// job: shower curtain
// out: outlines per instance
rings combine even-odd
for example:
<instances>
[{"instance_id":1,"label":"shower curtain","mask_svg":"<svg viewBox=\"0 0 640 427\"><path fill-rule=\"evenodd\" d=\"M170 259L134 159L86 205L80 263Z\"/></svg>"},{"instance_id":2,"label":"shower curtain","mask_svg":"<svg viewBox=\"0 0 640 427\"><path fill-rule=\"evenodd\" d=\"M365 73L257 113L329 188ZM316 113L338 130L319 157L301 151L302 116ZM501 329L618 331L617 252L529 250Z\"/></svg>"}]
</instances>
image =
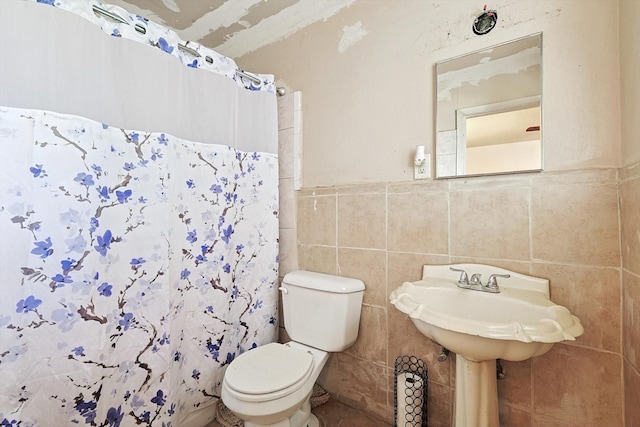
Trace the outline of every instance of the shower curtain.
<instances>
[{"instance_id":1,"label":"shower curtain","mask_svg":"<svg viewBox=\"0 0 640 427\"><path fill-rule=\"evenodd\" d=\"M114 97L60 102L61 108L51 108L58 94L68 89L43 86L41 94L11 66L0 64L0 168L0 372L0 425L41 426L87 425L96 426L202 426L212 419L225 367L240 353L276 339L278 205L275 106L272 81L256 86L231 75L205 72L192 62L179 71L180 92L174 108L189 100L190 71L197 74L194 82L216 86L204 103L225 93L233 94L228 103L199 111L189 107L190 123L212 120L202 130L180 129L160 111L161 123L154 122L154 114L143 113L140 126L125 126L136 119L119 111L133 106L114 103ZM63 32L77 17L53 7L23 1L3 3L0 40L5 39L8 23L26 10L31 21L35 20L52 39L52 26ZM149 31L157 51L165 52L178 41L160 43L157 32ZM124 63L134 60L126 55L132 46L113 45ZM98 2L74 1L54 3L90 7ZM175 66L174 56L165 55L166 68ZM199 140L185 138L195 132L207 136ZM172 98L158 88L154 96ZM132 20L137 19L118 9L118 13ZM88 113L74 116L74 108ZM84 39L97 36L91 29ZM203 55L215 55L198 46ZM203 86L195 86L194 98ZM109 111L109 102L118 107Z\"/></svg>"}]
</instances>

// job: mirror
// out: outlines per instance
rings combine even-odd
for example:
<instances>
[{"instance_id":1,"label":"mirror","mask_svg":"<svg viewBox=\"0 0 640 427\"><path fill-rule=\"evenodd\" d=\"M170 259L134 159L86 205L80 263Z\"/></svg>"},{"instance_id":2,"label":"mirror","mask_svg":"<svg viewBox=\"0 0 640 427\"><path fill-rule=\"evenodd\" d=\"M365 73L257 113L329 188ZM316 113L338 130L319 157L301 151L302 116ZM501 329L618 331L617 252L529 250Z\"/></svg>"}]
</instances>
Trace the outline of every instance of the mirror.
<instances>
[{"instance_id":1,"label":"mirror","mask_svg":"<svg viewBox=\"0 0 640 427\"><path fill-rule=\"evenodd\" d=\"M542 157L541 94L542 85L541 70L542 34L537 34L448 60L436 64L436 173L437 178L538 171L542 170Z\"/></svg>"}]
</instances>

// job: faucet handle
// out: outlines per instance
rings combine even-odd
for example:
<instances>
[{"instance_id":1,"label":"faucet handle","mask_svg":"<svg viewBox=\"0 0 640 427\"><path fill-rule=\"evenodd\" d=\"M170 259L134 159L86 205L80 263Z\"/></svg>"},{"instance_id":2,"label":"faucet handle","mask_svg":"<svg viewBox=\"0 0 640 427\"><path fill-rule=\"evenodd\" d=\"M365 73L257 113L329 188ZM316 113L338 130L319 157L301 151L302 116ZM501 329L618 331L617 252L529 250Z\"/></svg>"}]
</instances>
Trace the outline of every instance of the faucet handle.
<instances>
[{"instance_id":1,"label":"faucet handle","mask_svg":"<svg viewBox=\"0 0 640 427\"><path fill-rule=\"evenodd\" d=\"M491 274L489 277L488 282L487 280L486 288L494 290L498 290L499 288L496 277L506 278L510 278L510 274Z\"/></svg>"},{"instance_id":2,"label":"faucet handle","mask_svg":"<svg viewBox=\"0 0 640 427\"><path fill-rule=\"evenodd\" d=\"M471 276L470 283L472 285L478 285L482 286L481 277L482 275L478 273L476 273Z\"/></svg>"},{"instance_id":3,"label":"faucet handle","mask_svg":"<svg viewBox=\"0 0 640 427\"><path fill-rule=\"evenodd\" d=\"M451 272L452 271L461 273L458 283L462 285L469 286L469 280L467 272L465 270L454 268L455 267L450 267Z\"/></svg>"}]
</instances>

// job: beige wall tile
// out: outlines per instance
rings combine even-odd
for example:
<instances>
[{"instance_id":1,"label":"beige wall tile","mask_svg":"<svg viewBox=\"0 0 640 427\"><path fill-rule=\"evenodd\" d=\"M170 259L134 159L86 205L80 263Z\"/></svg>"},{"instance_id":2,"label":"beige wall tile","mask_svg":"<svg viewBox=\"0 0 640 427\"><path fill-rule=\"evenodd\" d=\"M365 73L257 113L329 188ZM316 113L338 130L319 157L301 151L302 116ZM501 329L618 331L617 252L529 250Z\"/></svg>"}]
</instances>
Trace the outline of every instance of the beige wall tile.
<instances>
[{"instance_id":1,"label":"beige wall tile","mask_svg":"<svg viewBox=\"0 0 640 427\"><path fill-rule=\"evenodd\" d=\"M298 264L300 269L305 270L329 274L337 274L337 249L334 247L320 246L298 245Z\"/></svg>"},{"instance_id":2,"label":"beige wall tile","mask_svg":"<svg viewBox=\"0 0 640 427\"><path fill-rule=\"evenodd\" d=\"M452 256L463 256L525 260L530 260L529 227L529 190L525 188L508 188L484 191L460 191L452 192L450 196L451 228L450 243Z\"/></svg>"},{"instance_id":3,"label":"beige wall tile","mask_svg":"<svg viewBox=\"0 0 640 427\"><path fill-rule=\"evenodd\" d=\"M445 264L449 263L449 256L444 256L408 253L388 252L388 273L387 296L395 289L401 285L404 281L416 281L422 279L422 274L423 266L428 264L433 265Z\"/></svg>"},{"instance_id":4,"label":"beige wall tile","mask_svg":"<svg viewBox=\"0 0 640 427\"><path fill-rule=\"evenodd\" d=\"M640 275L640 176L621 183L620 188L620 206L621 228L621 237L622 259L623 267L639 275Z\"/></svg>"},{"instance_id":5,"label":"beige wall tile","mask_svg":"<svg viewBox=\"0 0 640 427\"><path fill-rule=\"evenodd\" d=\"M619 178L621 182L631 179L635 178L640 177L640 161L638 161L620 169L619 170Z\"/></svg>"},{"instance_id":6,"label":"beige wall tile","mask_svg":"<svg viewBox=\"0 0 640 427\"><path fill-rule=\"evenodd\" d=\"M383 420L392 425L395 425L394 404L395 400L394 395L394 384L395 376L394 369L387 367L386 371L387 383L387 406L388 406L386 415Z\"/></svg>"},{"instance_id":7,"label":"beige wall tile","mask_svg":"<svg viewBox=\"0 0 640 427\"><path fill-rule=\"evenodd\" d=\"M385 194L387 185L384 183L379 184L370 184L348 185L344 185L337 187L337 193L340 195L347 195L370 194Z\"/></svg>"},{"instance_id":8,"label":"beige wall tile","mask_svg":"<svg viewBox=\"0 0 640 427\"><path fill-rule=\"evenodd\" d=\"M579 318L585 330L584 334L577 338L576 344L612 351L620 354L621 348L620 301L621 297L620 280L620 274L618 269L552 264L533 263L532 268L532 275L550 280L550 286L551 298L554 303L567 307L571 313Z\"/></svg>"},{"instance_id":9,"label":"beige wall tile","mask_svg":"<svg viewBox=\"0 0 640 427\"><path fill-rule=\"evenodd\" d=\"M636 370L640 370L640 276L636 276L624 270L623 271L623 308L622 312L623 324L623 355Z\"/></svg>"},{"instance_id":10,"label":"beige wall tile","mask_svg":"<svg viewBox=\"0 0 640 427\"><path fill-rule=\"evenodd\" d=\"M365 289L363 303L385 307L387 298L386 287L387 268L386 267L386 251L377 250L338 248L338 269L341 276L356 278L362 280L365 284Z\"/></svg>"},{"instance_id":11,"label":"beige wall tile","mask_svg":"<svg viewBox=\"0 0 640 427\"><path fill-rule=\"evenodd\" d=\"M434 193L404 193L388 195L388 249L394 251L413 252L437 254L448 254L449 220L448 201L447 193L441 192Z\"/></svg>"},{"instance_id":12,"label":"beige wall tile","mask_svg":"<svg viewBox=\"0 0 640 427\"><path fill-rule=\"evenodd\" d=\"M551 418L535 414L533 416L533 427L580 427L576 426L555 420Z\"/></svg>"},{"instance_id":13,"label":"beige wall tile","mask_svg":"<svg viewBox=\"0 0 640 427\"><path fill-rule=\"evenodd\" d=\"M316 382L334 397L338 397L340 381L338 353L331 353Z\"/></svg>"},{"instance_id":14,"label":"beige wall tile","mask_svg":"<svg viewBox=\"0 0 640 427\"><path fill-rule=\"evenodd\" d=\"M527 412L531 412L532 386L532 380L531 359L518 362L501 361L505 378L497 382L500 404L507 404L509 407L519 409Z\"/></svg>"},{"instance_id":15,"label":"beige wall tile","mask_svg":"<svg viewBox=\"0 0 640 427\"><path fill-rule=\"evenodd\" d=\"M531 275L531 263L527 261L520 261L496 259L492 259L472 257L459 257L451 257L450 264L461 263L472 263L483 264L506 269L523 274Z\"/></svg>"},{"instance_id":16,"label":"beige wall tile","mask_svg":"<svg viewBox=\"0 0 640 427\"><path fill-rule=\"evenodd\" d=\"M363 194L361 195L338 195L338 246L376 249L386 249L386 194Z\"/></svg>"},{"instance_id":17,"label":"beige wall tile","mask_svg":"<svg viewBox=\"0 0 640 427\"><path fill-rule=\"evenodd\" d=\"M451 385L453 394L455 396L456 373L456 355L454 354L450 354L449 358L450 362L450 379L449 384Z\"/></svg>"},{"instance_id":18,"label":"beige wall tile","mask_svg":"<svg viewBox=\"0 0 640 427\"><path fill-rule=\"evenodd\" d=\"M499 407L500 427L532 427L532 417L530 413L519 409L504 405L500 405Z\"/></svg>"},{"instance_id":19,"label":"beige wall tile","mask_svg":"<svg viewBox=\"0 0 640 427\"><path fill-rule=\"evenodd\" d=\"M312 198L325 197L336 200L338 242L330 244L298 245L301 268L363 279L367 287L363 309L361 335L353 347L340 354L323 378L339 390L335 396L343 402L388 420L393 414L393 364L398 355L414 355L426 361L429 367L430 393L437 392L430 400L430 425L449 425L453 408L453 385L455 381L455 359L452 354L445 363L436 361L441 347L422 335L408 317L388 302L388 294L404 281L420 280L423 264L444 264L458 262L483 263L550 279L552 300L566 306L582 320L586 332L574 345L558 344L546 355L524 362L504 362L508 377L499 383L502 426L573 427L609 425L601 420L622 423L621 335L632 331L632 326L622 330L621 316L620 251L610 250L618 240L616 170L572 172L549 174L503 179L493 177L468 183L439 181L432 187L412 183L387 185L388 195L379 184L301 190L297 195ZM401 236L412 220L416 223L446 206L447 196L451 204L451 223L445 227L453 246L440 254L427 247L407 247ZM365 384L356 385L359 369L379 369L381 361L385 366L387 407L383 410L382 387L372 392L379 397L362 397L371 381L364 373ZM370 238L367 223L383 224L383 219L357 217L384 200L388 208L387 229L381 224L383 236L386 231L388 248ZM408 212L414 199L424 204L422 217ZM640 338L628 338L629 354ZM534 261L538 253L550 258L549 262ZM342 227L359 228L344 237ZM623 296L628 306L635 303L635 297ZM580 240L585 231L597 238ZM545 248L543 235L554 241ZM510 230L497 237L498 230Z\"/></svg>"},{"instance_id":20,"label":"beige wall tile","mask_svg":"<svg viewBox=\"0 0 640 427\"><path fill-rule=\"evenodd\" d=\"M571 185L569 186L550 186L534 187L532 195L532 247L534 259L599 266L620 266L617 188L613 185Z\"/></svg>"},{"instance_id":21,"label":"beige wall tile","mask_svg":"<svg viewBox=\"0 0 640 427\"><path fill-rule=\"evenodd\" d=\"M338 353L339 365L339 395L342 401L355 407L363 408L381 418L385 417L388 409L387 405L388 389L387 368L383 366L359 359L345 353Z\"/></svg>"},{"instance_id":22,"label":"beige wall tile","mask_svg":"<svg viewBox=\"0 0 640 427\"><path fill-rule=\"evenodd\" d=\"M361 411L353 408L337 400L329 400L328 404L321 405L311 410L317 417L320 426L342 426L365 427L389 427L389 424L373 415L369 412ZM207 427L215 427L213 426L204 426Z\"/></svg>"},{"instance_id":23,"label":"beige wall tile","mask_svg":"<svg viewBox=\"0 0 640 427\"><path fill-rule=\"evenodd\" d=\"M620 203L621 233L621 253L623 269L622 280L623 296L622 301L624 374L625 406L625 426L640 426L640 408L637 403L640 392L640 376L638 372L640 364L640 277L640 213L640 163L636 163L620 170L620 178L621 182L619 191Z\"/></svg>"},{"instance_id":24,"label":"beige wall tile","mask_svg":"<svg viewBox=\"0 0 640 427\"><path fill-rule=\"evenodd\" d=\"M568 185L607 184L616 185L618 180L618 169L608 168L610 169L585 169L568 171L554 172L547 172L540 174L535 174L531 176L533 186L564 186Z\"/></svg>"},{"instance_id":25,"label":"beige wall tile","mask_svg":"<svg viewBox=\"0 0 640 427\"><path fill-rule=\"evenodd\" d=\"M353 346L345 350L346 353L365 360L382 365L386 364L387 354L387 317L385 308L375 306L363 305L361 313L359 330L357 339Z\"/></svg>"},{"instance_id":26,"label":"beige wall tile","mask_svg":"<svg viewBox=\"0 0 640 427\"><path fill-rule=\"evenodd\" d=\"M337 195L337 187L317 187L313 188L303 188L297 191L298 198L299 197L324 196Z\"/></svg>"},{"instance_id":27,"label":"beige wall tile","mask_svg":"<svg viewBox=\"0 0 640 427\"><path fill-rule=\"evenodd\" d=\"M451 426L453 414L453 388L435 382L429 381L427 393L428 397L427 405L428 427L446 427Z\"/></svg>"},{"instance_id":28,"label":"beige wall tile","mask_svg":"<svg viewBox=\"0 0 640 427\"><path fill-rule=\"evenodd\" d=\"M414 356L426 362L429 370L429 380L440 383L444 385L450 385L451 360L455 357L452 354L445 362L439 362L437 359L441 351L441 347L420 333L408 316L391 306L388 312L388 358L387 365L393 369L395 361L398 356Z\"/></svg>"},{"instance_id":29,"label":"beige wall tile","mask_svg":"<svg viewBox=\"0 0 640 427\"><path fill-rule=\"evenodd\" d=\"M638 399L640 395L640 372L625 360L624 373L625 405L626 412L625 415L625 425L628 427L635 427L640 426L640 406L638 403Z\"/></svg>"},{"instance_id":30,"label":"beige wall tile","mask_svg":"<svg viewBox=\"0 0 640 427\"><path fill-rule=\"evenodd\" d=\"M294 124L294 97L293 93L288 93L283 96L277 98L278 122L278 130L292 128Z\"/></svg>"},{"instance_id":31,"label":"beige wall tile","mask_svg":"<svg viewBox=\"0 0 640 427\"><path fill-rule=\"evenodd\" d=\"M289 128L287 129L278 131L278 153L279 175L280 178L294 178L294 128Z\"/></svg>"},{"instance_id":32,"label":"beige wall tile","mask_svg":"<svg viewBox=\"0 0 640 427\"><path fill-rule=\"evenodd\" d=\"M416 327L407 315L401 312L388 302L388 358L387 363L390 368L394 367L395 360L398 356L413 355L425 361L429 368L429 380L446 385L450 385L450 373L452 366L453 354L444 362L437 362L441 347L424 336ZM388 257L389 270L388 275L388 294L393 290L398 287L405 281L416 281L422 278L422 269L425 264L444 264L448 262L448 257L418 254L389 252Z\"/></svg>"},{"instance_id":33,"label":"beige wall tile","mask_svg":"<svg viewBox=\"0 0 640 427\"><path fill-rule=\"evenodd\" d=\"M473 190L481 190L507 188L525 188L529 186L533 177L539 176L536 174L504 174L506 175L483 176L450 180L450 187L451 191L462 190L468 191Z\"/></svg>"},{"instance_id":34,"label":"beige wall tile","mask_svg":"<svg viewBox=\"0 0 640 427\"><path fill-rule=\"evenodd\" d=\"M394 193L412 193L442 191L448 191L451 181L447 180L413 180L415 181L401 182L391 182L387 183L387 191L389 194Z\"/></svg>"},{"instance_id":35,"label":"beige wall tile","mask_svg":"<svg viewBox=\"0 0 640 427\"><path fill-rule=\"evenodd\" d=\"M316 196L302 197L298 194L297 201L297 211L298 239L299 243L306 244L336 246L336 196Z\"/></svg>"},{"instance_id":36,"label":"beige wall tile","mask_svg":"<svg viewBox=\"0 0 640 427\"><path fill-rule=\"evenodd\" d=\"M533 359L533 387L534 413L578 426L587 427L618 426L622 425L621 359L620 355L571 345L556 344L549 352L542 356Z\"/></svg>"},{"instance_id":37,"label":"beige wall tile","mask_svg":"<svg viewBox=\"0 0 640 427\"><path fill-rule=\"evenodd\" d=\"M295 195L293 187L293 178L288 178L284 179L282 177L279 181L279 227L281 228L293 229L296 225L295 221L296 209Z\"/></svg>"},{"instance_id":38,"label":"beige wall tile","mask_svg":"<svg viewBox=\"0 0 640 427\"><path fill-rule=\"evenodd\" d=\"M296 234L295 229L279 229L279 276L281 277L290 272L298 269L298 258L296 240Z\"/></svg>"}]
</instances>

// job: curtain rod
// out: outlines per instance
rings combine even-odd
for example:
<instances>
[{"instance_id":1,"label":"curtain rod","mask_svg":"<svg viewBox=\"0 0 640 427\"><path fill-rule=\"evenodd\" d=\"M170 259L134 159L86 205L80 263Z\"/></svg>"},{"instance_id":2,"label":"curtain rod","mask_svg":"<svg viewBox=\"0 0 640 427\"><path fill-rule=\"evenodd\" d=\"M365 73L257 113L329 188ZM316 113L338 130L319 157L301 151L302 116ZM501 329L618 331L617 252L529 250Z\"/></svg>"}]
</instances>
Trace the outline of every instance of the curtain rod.
<instances>
[{"instance_id":1,"label":"curtain rod","mask_svg":"<svg viewBox=\"0 0 640 427\"><path fill-rule=\"evenodd\" d=\"M127 20L118 15L93 4L92 8L95 13L106 17L123 24L130 24ZM243 71L239 69L235 71L236 76L247 79L258 85L262 83L260 79L252 74ZM178 49L195 57L201 57L201 54L194 49L180 43L178 45ZM141 24L136 24L134 28L140 33L145 34L146 30ZM281 87L276 87L276 95L282 96L286 93L285 89ZM209 63L213 63L213 59L209 56L205 56L205 60Z\"/></svg>"},{"instance_id":2,"label":"curtain rod","mask_svg":"<svg viewBox=\"0 0 640 427\"><path fill-rule=\"evenodd\" d=\"M237 76L248 79L249 80L256 84L260 84L261 80L257 77L249 73L240 70L236 70L235 72ZM182 51L191 55L195 57L201 57L201 54L194 49L182 44L178 44L178 48ZM208 63L212 63L213 59L209 56L206 56L205 59Z\"/></svg>"}]
</instances>

